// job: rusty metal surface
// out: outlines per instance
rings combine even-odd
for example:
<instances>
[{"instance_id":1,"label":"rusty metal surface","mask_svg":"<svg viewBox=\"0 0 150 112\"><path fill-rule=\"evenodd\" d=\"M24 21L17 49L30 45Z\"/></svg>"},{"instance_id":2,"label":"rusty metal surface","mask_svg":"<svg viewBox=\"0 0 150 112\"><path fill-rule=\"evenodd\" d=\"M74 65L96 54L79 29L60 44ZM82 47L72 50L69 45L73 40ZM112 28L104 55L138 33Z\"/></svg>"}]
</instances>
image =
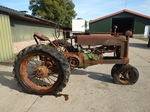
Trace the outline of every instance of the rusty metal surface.
<instances>
[{"instance_id":1,"label":"rusty metal surface","mask_svg":"<svg viewBox=\"0 0 150 112\"><path fill-rule=\"evenodd\" d=\"M94 49L93 50L94 53L98 55L98 59L92 58L91 59L89 58L85 59L84 57L85 53L83 52L64 52L64 56L68 59L69 62L71 67L74 68L82 68L80 67L86 68L86 67L98 64L127 64L129 63L128 52L128 46L129 38L127 37L125 38L124 36L123 38L118 36L119 37L107 36L100 36L82 35L78 35L77 38L77 44L80 45L97 45L112 46L119 46L117 47L111 48L107 47L107 49L101 49L98 47ZM108 57L103 56L103 53L114 53L114 56ZM116 57L116 53L117 51L117 55ZM118 48L120 49L117 49Z\"/></svg>"},{"instance_id":2,"label":"rusty metal surface","mask_svg":"<svg viewBox=\"0 0 150 112\"><path fill-rule=\"evenodd\" d=\"M133 84L131 83L135 80L136 76L135 72L131 70L126 70L128 71L123 71L119 73L118 77L119 81L123 84Z\"/></svg>"},{"instance_id":3,"label":"rusty metal surface","mask_svg":"<svg viewBox=\"0 0 150 112\"><path fill-rule=\"evenodd\" d=\"M107 59L93 60L84 60L84 66L89 66L99 64L115 64L113 63L118 64L128 64L129 62L129 58L125 58L123 59Z\"/></svg>"},{"instance_id":4,"label":"rusty metal surface","mask_svg":"<svg viewBox=\"0 0 150 112\"><path fill-rule=\"evenodd\" d=\"M59 66L57 62L52 58L48 55L43 53L31 53L23 59L21 64L20 67L20 75L22 78L22 79L28 88L39 93L44 93L53 90L55 86L59 84L61 75Z\"/></svg>"},{"instance_id":5,"label":"rusty metal surface","mask_svg":"<svg viewBox=\"0 0 150 112\"><path fill-rule=\"evenodd\" d=\"M37 37L40 41L49 41L49 44L50 42L53 46L53 47L57 48L57 47L48 37L41 34L37 32L36 33L35 31L33 36L37 44L39 44L38 39L37 41Z\"/></svg>"},{"instance_id":6,"label":"rusty metal surface","mask_svg":"<svg viewBox=\"0 0 150 112\"><path fill-rule=\"evenodd\" d=\"M78 35L77 38L77 43L80 45L100 45L115 46L120 46L121 45L122 37L117 36L119 37L109 36L100 36L86 35Z\"/></svg>"},{"instance_id":7,"label":"rusty metal surface","mask_svg":"<svg viewBox=\"0 0 150 112\"><path fill-rule=\"evenodd\" d=\"M121 36L113 37L115 36L104 36L86 35L79 35L76 37L76 41L78 45L95 45L112 46L119 46L120 50L119 53L119 57L115 57L116 47L113 48L115 49L111 49L107 48L107 50L99 49L95 49L95 53L99 56L99 59L96 60L92 59L84 59L85 52L71 52L61 51L66 58L67 58L71 68L84 68L88 66L99 64L125 64L129 63L128 52L128 45L129 39L127 36L126 38ZM33 35L36 36L38 39L49 40L47 37L40 35L42 34L36 33ZM103 55L103 53L108 53L110 52L114 52L114 57L106 58Z\"/></svg>"},{"instance_id":8,"label":"rusty metal surface","mask_svg":"<svg viewBox=\"0 0 150 112\"><path fill-rule=\"evenodd\" d=\"M106 57L108 58L104 57L101 53L99 56L99 60L98 58L97 60L93 58L94 59L84 59L84 53L80 53L76 52L77 53L73 52L63 52L64 55L68 60L70 64L71 68L77 68L75 67L80 68L86 68L86 67L98 64L127 64L129 63L129 59L128 57L119 59L113 58L115 57Z\"/></svg>"},{"instance_id":9,"label":"rusty metal surface","mask_svg":"<svg viewBox=\"0 0 150 112\"><path fill-rule=\"evenodd\" d=\"M133 31L127 30L125 33L126 36L132 36L133 35L132 32Z\"/></svg>"},{"instance_id":10,"label":"rusty metal surface","mask_svg":"<svg viewBox=\"0 0 150 112\"><path fill-rule=\"evenodd\" d=\"M79 67L77 68L83 67L84 63L83 59L84 57L84 53L78 52L63 52L64 56L67 58L71 68L74 68Z\"/></svg>"},{"instance_id":11,"label":"rusty metal surface","mask_svg":"<svg viewBox=\"0 0 150 112\"><path fill-rule=\"evenodd\" d=\"M34 36L36 36L39 40L48 41L49 41L49 38L45 36L40 34L41 33L35 32L34 31Z\"/></svg>"},{"instance_id":12,"label":"rusty metal surface","mask_svg":"<svg viewBox=\"0 0 150 112\"><path fill-rule=\"evenodd\" d=\"M85 67L90 66L98 64L127 64L129 63L128 52L128 45L129 39L128 37L116 36L118 37L110 36L104 36L86 35L77 35L76 40L76 41L79 46L82 45L89 45L87 46L94 45L111 46L118 46L120 48L119 51L119 57L116 57L115 55L117 48L118 47L115 47L112 49L108 47L108 48L103 50L103 49L98 48L93 49L98 56L99 58L97 60L91 59L84 59L85 52L73 52L61 51L66 58L67 58L71 68L87 68ZM48 38L44 36L44 39L41 34L37 33L36 33L33 35L40 39L47 40ZM103 53L111 53L109 52L114 52L114 57L105 57L104 58Z\"/></svg>"}]
</instances>

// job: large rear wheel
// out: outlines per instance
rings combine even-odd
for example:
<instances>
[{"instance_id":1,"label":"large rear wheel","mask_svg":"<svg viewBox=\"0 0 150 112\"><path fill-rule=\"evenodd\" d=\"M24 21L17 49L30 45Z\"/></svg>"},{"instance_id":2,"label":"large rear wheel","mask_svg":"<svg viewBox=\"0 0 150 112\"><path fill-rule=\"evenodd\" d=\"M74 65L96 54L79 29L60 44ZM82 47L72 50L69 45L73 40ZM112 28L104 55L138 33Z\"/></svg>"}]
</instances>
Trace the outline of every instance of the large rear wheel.
<instances>
[{"instance_id":1,"label":"large rear wheel","mask_svg":"<svg viewBox=\"0 0 150 112\"><path fill-rule=\"evenodd\" d=\"M22 50L18 55L14 63L14 70L15 77L21 86L27 93L44 94L56 94L61 91L66 85L69 79L70 72L70 68L67 60L62 54L55 49L51 47L43 45L33 45Z\"/></svg>"}]
</instances>

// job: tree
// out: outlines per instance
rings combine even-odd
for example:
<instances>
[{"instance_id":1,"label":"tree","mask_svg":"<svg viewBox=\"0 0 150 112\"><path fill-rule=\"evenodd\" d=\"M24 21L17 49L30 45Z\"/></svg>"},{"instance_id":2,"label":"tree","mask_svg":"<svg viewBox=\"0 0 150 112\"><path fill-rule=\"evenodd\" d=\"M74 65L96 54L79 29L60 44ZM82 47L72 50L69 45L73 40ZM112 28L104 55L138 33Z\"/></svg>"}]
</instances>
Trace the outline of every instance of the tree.
<instances>
[{"instance_id":1,"label":"tree","mask_svg":"<svg viewBox=\"0 0 150 112\"><path fill-rule=\"evenodd\" d=\"M74 19L76 15L77 15L75 11L74 10L75 5L74 4L72 1L73 0L30 0L30 3L29 8L32 12L32 15L39 17L59 23L69 27L71 26L71 21L73 17Z\"/></svg>"},{"instance_id":2,"label":"tree","mask_svg":"<svg viewBox=\"0 0 150 112\"><path fill-rule=\"evenodd\" d=\"M89 25L88 21L85 21L85 29L88 30L88 25Z\"/></svg>"}]
</instances>

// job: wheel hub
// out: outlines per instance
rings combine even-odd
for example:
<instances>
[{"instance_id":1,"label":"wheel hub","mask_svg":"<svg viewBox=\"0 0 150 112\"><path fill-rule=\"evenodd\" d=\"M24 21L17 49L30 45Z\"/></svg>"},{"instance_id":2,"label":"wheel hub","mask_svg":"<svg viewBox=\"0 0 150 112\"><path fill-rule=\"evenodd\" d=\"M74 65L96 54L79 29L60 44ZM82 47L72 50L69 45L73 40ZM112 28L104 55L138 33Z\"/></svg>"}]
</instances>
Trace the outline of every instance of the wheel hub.
<instances>
[{"instance_id":1,"label":"wheel hub","mask_svg":"<svg viewBox=\"0 0 150 112\"><path fill-rule=\"evenodd\" d=\"M78 67L79 63L79 60L75 57L71 57L67 60L69 60L69 63L72 68Z\"/></svg>"},{"instance_id":2,"label":"wheel hub","mask_svg":"<svg viewBox=\"0 0 150 112\"><path fill-rule=\"evenodd\" d=\"M48 68L45 66L43 65L36 68L36 73L35 73L38 78L46 78L48 76L49 72Z\"/></svg>"},{"instance_id":3,"label":"wheel hub","mask_svg":"<svg viewBox=\"0 0 150 112\"><path fill-rule=\"evenodd\" d=\"M120 80L123 84L127 84L131 83L131 82L135 77L134 78L134 73L130 71L126 71L126 72L120 74L119 76Z\"/></svg>"}]
</instances>

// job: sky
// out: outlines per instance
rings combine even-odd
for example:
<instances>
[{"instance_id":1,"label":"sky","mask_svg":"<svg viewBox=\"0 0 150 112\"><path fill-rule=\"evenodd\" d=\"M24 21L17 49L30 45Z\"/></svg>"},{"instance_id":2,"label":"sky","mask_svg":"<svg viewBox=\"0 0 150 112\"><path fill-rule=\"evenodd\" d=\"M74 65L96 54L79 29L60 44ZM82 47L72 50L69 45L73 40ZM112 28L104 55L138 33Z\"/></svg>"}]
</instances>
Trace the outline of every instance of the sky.
<instances>
[{"instance_id":1,"label":"sky","mask_svg":"<svg viewBox=\"0 0 150 112\"><path fill-rule=\"evenodd\" d=\"M150 16L150 0L72 0L75 5L74 11L75 10L77 14L76 18L82 18L86 20L87 21L89 21L100 17L105 16L112 13L122 10L126 9L143 14L149 16ZM0 5L5 6L9 8L11 8L18 11L28 11L28 14L31 14L31 10L30 12L28 8L29 6L29 0L0 0Z\"/></svg>"}]
</instances>

